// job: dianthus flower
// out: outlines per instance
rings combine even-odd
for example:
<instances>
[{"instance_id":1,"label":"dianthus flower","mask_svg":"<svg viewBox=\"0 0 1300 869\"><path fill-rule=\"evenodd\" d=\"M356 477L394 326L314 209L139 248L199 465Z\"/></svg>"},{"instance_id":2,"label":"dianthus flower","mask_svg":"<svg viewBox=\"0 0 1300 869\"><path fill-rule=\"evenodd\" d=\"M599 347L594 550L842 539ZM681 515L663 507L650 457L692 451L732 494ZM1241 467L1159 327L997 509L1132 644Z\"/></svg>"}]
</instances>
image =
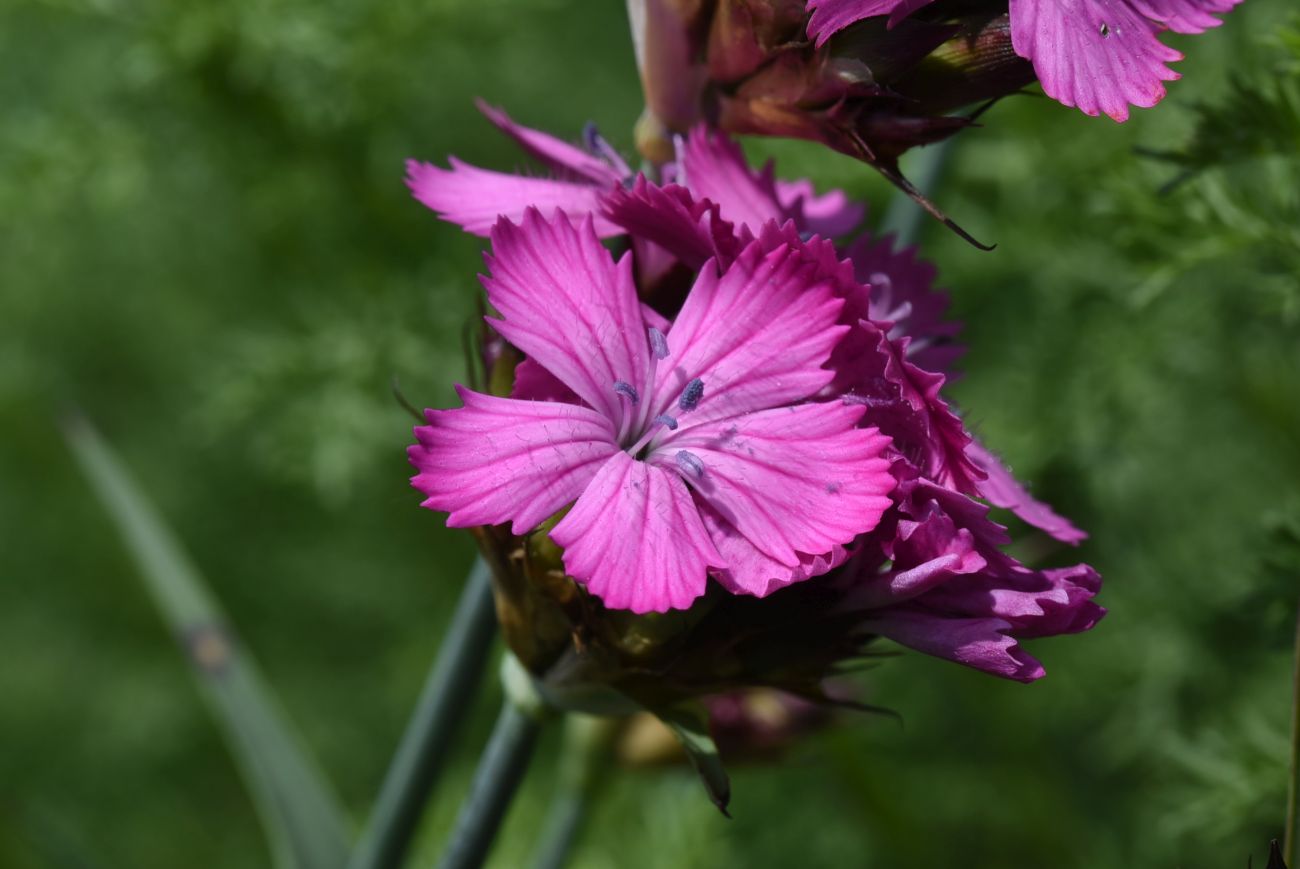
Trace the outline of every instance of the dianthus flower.
<instances>
[{"instance_id":1,"label":"dianthus flower","mask_svg":"<svg viewBox=\"0 0 1300 869\"><path fill-rule=\"evenodd\" d=\"M528 668L566 686L602 684L652 710L686 698L763 685L826 701L820 684L879 636L1004 677L1030 682L1044 671L1018 644L1021 639L1086 630L1105 612L1092 601L1101 581L1088 565L1035 571L1002 551L1009 538L979 498L1072 545L1085 535L1018 483L995 455L972 437L941 393L960 350L931 266L887 239L864 236L842 247L810 230L808 210L790 208L789 191L849 211L837 190L816 198L809 183L781 184L768 168L750 170L736 145L717 132L696 127L682 142L663 184L638 176L600 186L576 213L524 211L512 222L498 182L482 186L476 208L500 208L487 296L502 317L491 326L525 357L499 355L514 383L509 399L462 391L465 408L432 412L411 453L428 506L449 512L452 525L477 525L503 585L507 640ZM670 281L647 281L632 262L647 251L690 276L687 293ZM447 201L442 185L462 185L459 168L420 174L412 189L426 203ZM628 240L631 252L615 265L596 239L598 224ZM629 621L618 613L690 606L675 621Z\"/></svg>"},{"instance_id":2,"label":"dianthus flower","mask_svg":"<svg viewBox=\"0 0 1300 869\"><path fill-rule=\"evenodd\" d=\"M1016 54L1031 61L1046 94L1064 105L1077 107L1088 115L1106 114L1117 121L1127 120L1130 106L1152 107L1164 97L1164 82L1180 78L1167 64L1182 59L1181 53L1162 44L1157 36L1165 30L1195 35L1222 23L1216 16L1229 11L1242 0L1008 0L1012 42ZM888 15L891 27L937 0L808 0L808 33L820 47L834 34L859 20Z\"/></svg>"},{"instance_id":3,"label":"dianthus flower","mask_svg":"<svg viewBox=\"0 0 1300 869\"><path fill-rule=\"evenodd\" d=\"M425 506L449 512L449 524L464 527L512 522L514 533L524 535L564 507L573 506L548 535L563 548L565 571L610 607L645 612L687 607L704 592L709 571L732 591L760 595L823 570L842 558L842 547L876 526L894 483L882 454L889 441L874 429L857 427L867 408L835 401L810 402L834 377L825 366L847 328L836 324L842 303L811 266L788 248L750 244L723 270L706 263L672 324L641 309L627 255L617 265L599 242L589 216L576 228L561 211L547 220L530 208L519 226L503 219L492 232L492 275L484 281L489 302L502 315L491 326L536 364L535 378L552 378L554 401L536 400L542 390L518 385L513 399L460 390L464 408L431 412L410 457L420 471L413 482L429 496Z\"/></svg>"}]
</instances>

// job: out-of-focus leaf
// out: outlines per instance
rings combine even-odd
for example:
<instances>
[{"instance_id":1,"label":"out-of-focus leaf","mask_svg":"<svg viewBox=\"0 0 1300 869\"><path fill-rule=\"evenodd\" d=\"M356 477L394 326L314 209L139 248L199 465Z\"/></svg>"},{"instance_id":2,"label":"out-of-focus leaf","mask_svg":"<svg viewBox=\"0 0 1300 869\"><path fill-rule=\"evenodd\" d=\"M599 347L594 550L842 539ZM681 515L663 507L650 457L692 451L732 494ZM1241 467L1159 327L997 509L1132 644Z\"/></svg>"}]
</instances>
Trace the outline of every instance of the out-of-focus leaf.
<instances>
[{"instance_id":1,"label":"out-of-focus leaf","mask_svg":"<svg viewBox=\"0 0 1300 869\"><path fill-rule=\"evenodd\" d=\"M219 725L256 803L278 866L326 869L345 866L349 847L348 825L337 798L294 731L249 654L240 643L210 591L171 532L113 452L88 422L79 416L68 420L63 428L70 447L137 564L146 587L180 645Z\"/></svg>"},{"instance_id":2,"label":"out-of-focus leaf","mask_svg":"<svg viewBox=\"0 0 1300 869\"><path fill-rule=\"evenodd\" d=\"M700 704L684 704L653 710L654 714L670 729L680 742L701 779L711 800L725 816L730 817L727 808L730 797L730 784L728 776L722 764L717 747L709 731L708 711Z\"/></svg>"}]
</instances>

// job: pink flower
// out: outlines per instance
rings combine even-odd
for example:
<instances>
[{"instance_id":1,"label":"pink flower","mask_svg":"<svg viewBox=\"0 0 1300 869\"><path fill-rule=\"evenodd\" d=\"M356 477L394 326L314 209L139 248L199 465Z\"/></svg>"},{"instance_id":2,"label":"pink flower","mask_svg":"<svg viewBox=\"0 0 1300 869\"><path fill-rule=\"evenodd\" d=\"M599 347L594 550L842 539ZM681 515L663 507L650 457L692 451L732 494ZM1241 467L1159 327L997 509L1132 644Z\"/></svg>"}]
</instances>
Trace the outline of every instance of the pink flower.
<instances>
[{"instance_id":1,"label":"pink flower","mask_svg":"<svg viewBox=\"0 0 1300 869\"><path fill-rule=\"evenodd\" d=\"M620 186L631 186L636 176L614 149L589 127L586 135L585 150L513 122L504 112L480 101L479 109L496 125L554 173L554 177L540 178L483 169L450 158L450 170L413 160L408 161L406 182L415 198L449 221L475 234L486 236L501 215L517 223L527 207L535 207L546 217L561 209L575 220L590 215L601 238L621 234L621 230L602 215L603 197ZM788 182L775 179L771 162L758 172L750 169L737 143L700 125L678 142L677 160L661 168L661 175L686 187L696 198L707 199L721 207L726 220L756 229L769 220L793 220L800 230L834 237L851 231L861 222L866 210L837 189L819 196L808 180Z\"/></svg>"},{"instance_id":2,"label":"pink flower","mask_svg":"<svg viewBox=\"0 0 1300 869\"><path fill-rule=\"evenodd\" d=\"M834 351L831 366L836 372L835 390L872 408L872 418L919 469L933 479L966 494L984 497L1064 542L1076 544L1087 535L1030 495L994 456L968 434L961 421L940 394L948 376L946 371L962 350L952 343L960 324L944 321L948 296L933 289L934 268L916 258L914 250L894 251L892 239L863 236L842 251L820 238L805 243L805 250L846 303L840 321L851 331ZM696 200L687 189L673 184L663 188L641 179L629 190L618 188L604 197L604 216L639 242L647 242L694 268L710 258L725 264L752 235L747 224L738 227L723 219L724 211L709 200ZM764 229L766 245L799 242L794 221L779 231L772 216ZM735 194L744 187L738 183L718 192L720 196L739 198L753 215L759 196ZM733 159L744 160L737 150Z\"/></svg>"},{"instance_id":3,"label":"pink flower","mask_svg":"<svg viewBox=\"0 0 1300 869\"><path fill-rule=\"evenodd\" d=\"M477 107L493 124L555 173L557 177L539 178L482 169L450 157L450 170L408 159L406 182L414 197L446 219L477 235L487 236L502 215L518 222L527 208L534 208L548 218L559 209L571 215L596 215L601 194L632 176L631 170L617 153L593 130L588 130L586 151L549 135L515 123L506 113L481 101ZM593 226L601 238L619 234L619 230L597 216Z\"/></svg>"},{"instance_id":4,"label":"pink flower","mask_svg":"<svg viewBox=\"0 0 1300 869\"><path fill-rule=\"evenodd\" d=\"M877 524L894 483L882 454L890 442L875 429L858 426L867 408L838 401L813 402L835 375L825 366L848 329L837 323L843 302L797 247L750 242L724 269L706 262L672 324L643 308L637 298L630 255L615 263L599 241L590 215L576 228L562 212L547 218L528 208L518 226L502 218L492 230L491 276L484 280L489 302L502 316L490 325L529 357L511 399L460 390L463 408L429 412L410 454L425 506L450 513L447 524L458 527L511 523L514 534L523 536L563 509L571 507L549 534L563 549L564 570L612 608L645 612L687 607L704 592L710 572L733 593L760 595L827 570L843 558L843 547ZM559 400L533 400L538 389Z\"/></svg>"},{"instance_id":5,"label":"pink flower","mask_svg":"<svg viewBox=\"0 0 1300 869\"><path fill-rule=\"evenodd\" d=\"M875 426L892 440L888 452L901 483L891 496L894 505L874 531L857 542L848 561L826 576L833 613L854 615L857 629L883 635L914 648L1012 679L1031 681L1043 675L1042 667L1019 646L1019 639L1087 630L1105 613L1091 600L1101 585L1096 572L1086 565L1040 572L1023 566L1000 550L1009 541L1004 528L988 518L989 508L973 499L983 498L1066 543L1077 544L1087 535L1027 492L994 455L968 433L941 393L947 376L918 364L921 357L933 358L958 331L943 319L947 298L932 290L933 271L909 251L895 252L891 240L862 239L849 247L846 261L830 242L819 239L801 241L791 222L780 228L770 220L749 245L797 247L844 304L838 319L848 331L831 354L829 394L867 409L861 424ZM617 224L690 263L710 256L723 263L753 234L722 219L720 209L677 186L658 187L641 180L630 190L613 191L607 198L606 215Z\"/></svg>"},{"instance_id":6,"label":"pink flower","mask_svg":"<svg viewBox=\"0 0 1300 869\"><path fill-rule=\"evenodd\" d=\"M1234 8L1242 0L1008 0L1014 52L1031 61L1046 94L1067 106L1075 106L1090 116L1104 113L1119 122L1127 119L1130 106L1152 107L1164 97L1164 83L1180 77L1166 65L1183 56L1160 42L1157 35L1166 30L1192 34L1220 25L1218 17ZM888 14L890 27L934 0L808 0L807 9L812 13L807 30L820 46L835 33L860 19Z\"/></svg>"}]
</instances>

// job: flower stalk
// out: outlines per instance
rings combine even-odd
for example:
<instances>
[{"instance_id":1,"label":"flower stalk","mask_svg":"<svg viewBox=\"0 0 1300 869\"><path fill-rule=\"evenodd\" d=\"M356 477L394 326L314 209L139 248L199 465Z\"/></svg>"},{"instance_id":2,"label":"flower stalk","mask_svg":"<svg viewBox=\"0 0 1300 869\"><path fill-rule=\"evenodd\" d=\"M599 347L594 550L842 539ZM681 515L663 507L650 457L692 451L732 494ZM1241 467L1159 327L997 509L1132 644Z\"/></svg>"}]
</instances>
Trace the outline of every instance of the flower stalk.
<instances>
[{"instance_id":1,"label":"flower stalk","mask_svg":"<svg viewBox=\"0 0 1300 869\"><path fill-rule=\"evenodd\" d=\"M621 723L616 719L573 713L565 717L564 743L557 782L536 855L533 869L562 869L566 864L580 833L595 795L604 779L599 775L610 755L612 741Z\"/></svg>"},{"instance_id":2,"label":"flower stalk","mask_svg":"<svg viewBox=\"0 0 1300 869\"><path fill-rule=\"evenodd\" d=\"M443 766L468 703L478 685L495 630L495 615L489 569L481 557L476 560L449 624L448 633L431 668L414 711L388 771L369 824L348 865L350 869L393 869L400 866L407 852L439 772Z\"/></svg>"},{"instance_id":3,"label":"flower stalk","mask_svg":"<svg viewBox=\"0 0 1300 869\"><path fill-rule=\"evenodd\" d=\"M500 825L527 770L542 724L551 712L533 685L532 678L511 654L507 653L502 662L501 675L504 691L502 706L488 743L480 759L467 797L458 816L448 845L437 865L441 869L475 869L483 865Z\"/></svg>"},{"instance_id":4,"label":"flower stalk","mask_svg":"<svg viewBox=\"0 0 1300 869\"><path fill-rule=\"evenodd\" d=\"M1297 831L1300 826L1300 606L1298 606L1295 651L1295 659L1293 671L1293 694L1290 767L1287 814L1285 824L1284 849L1284 861L1287 866L1296 866L1297 848Z\"/></svg>"}]
</instances>

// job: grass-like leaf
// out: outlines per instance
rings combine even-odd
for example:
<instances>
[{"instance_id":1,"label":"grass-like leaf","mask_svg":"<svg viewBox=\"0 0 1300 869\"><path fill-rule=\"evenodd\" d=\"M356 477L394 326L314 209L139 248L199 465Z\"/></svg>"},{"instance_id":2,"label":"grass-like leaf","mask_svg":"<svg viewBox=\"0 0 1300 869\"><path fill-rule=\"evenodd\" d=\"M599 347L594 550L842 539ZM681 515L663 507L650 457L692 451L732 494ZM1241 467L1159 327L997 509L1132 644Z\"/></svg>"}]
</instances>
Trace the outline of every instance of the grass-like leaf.
<instances>
[{"instance_id":1,"label":"grass-like leaf","mask_svg":"<svg viewBox=\"0 0 1300 869\"><path fill-rule=\"evenodd\" d=\"M258 808L277 866L293 869L332 869L345 866L349 848L349 825L336 797L291 726L246 649L241 646L215 599L175 537L104 440L83 417L75 416L65 421L64 430L69 446L137 564L145 585L183 651Z\"/></svg>"}]
</instances>

